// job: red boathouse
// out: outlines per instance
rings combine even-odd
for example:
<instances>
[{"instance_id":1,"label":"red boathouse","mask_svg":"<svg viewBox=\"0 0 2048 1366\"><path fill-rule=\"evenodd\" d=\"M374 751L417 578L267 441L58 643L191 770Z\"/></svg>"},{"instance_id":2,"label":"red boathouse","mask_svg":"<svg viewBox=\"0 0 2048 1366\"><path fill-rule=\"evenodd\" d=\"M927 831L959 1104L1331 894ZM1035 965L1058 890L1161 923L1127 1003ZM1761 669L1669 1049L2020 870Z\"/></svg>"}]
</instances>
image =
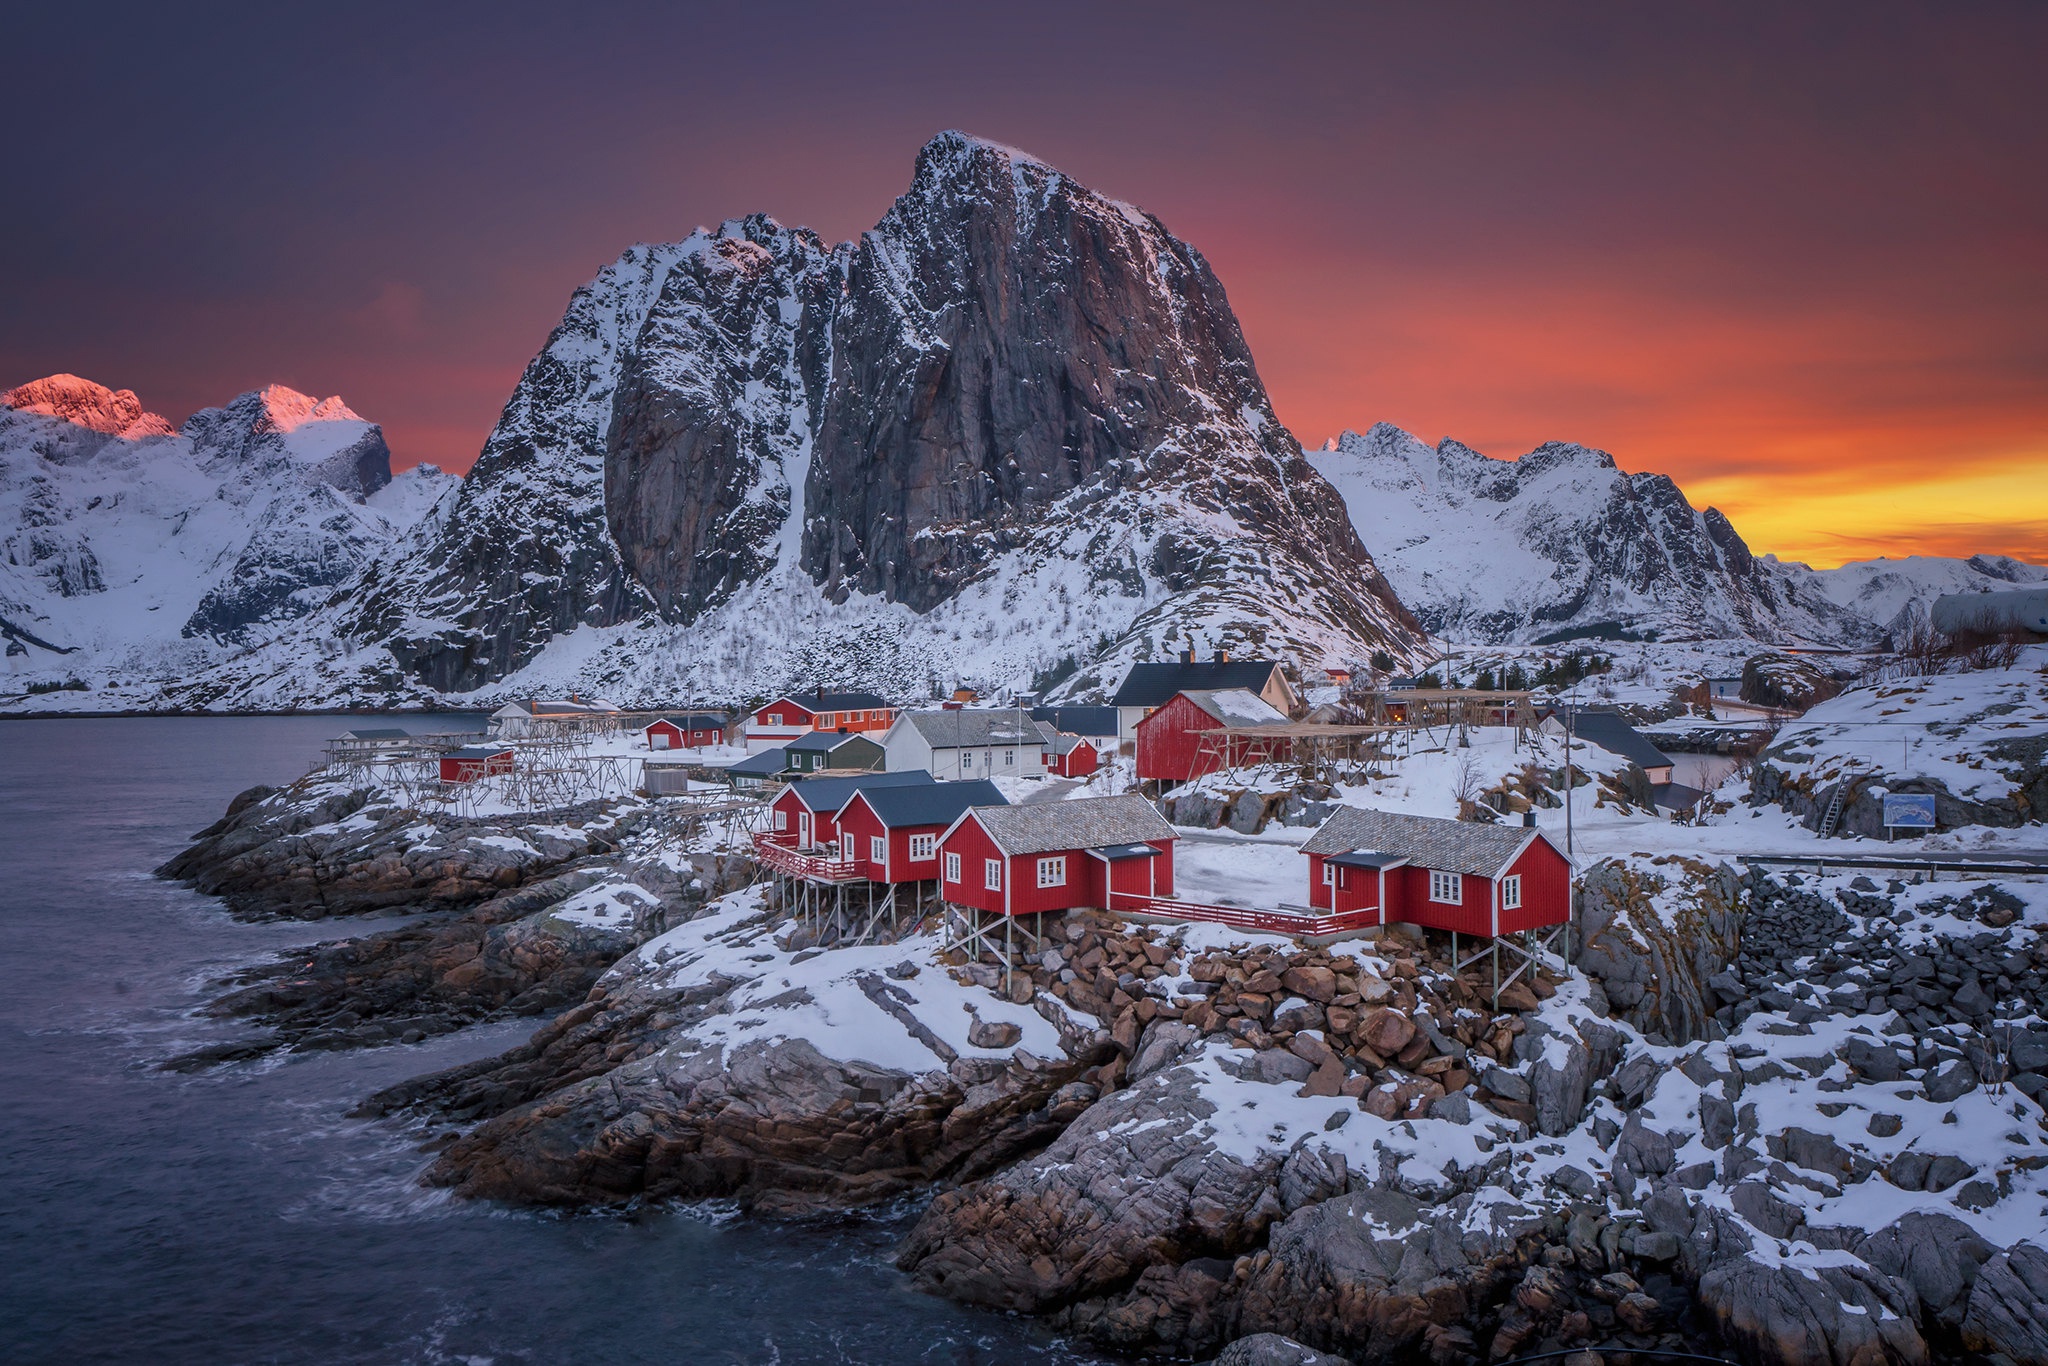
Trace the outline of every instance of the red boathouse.
<instances>
[{"instance_id":1,"label":"red boathouse","mask_svg":"<svg viewBox=\"0 0 2048 1366\"><path fill-rule=\"evenodd\" d=\"M942 900L976 911L1013 917L1109 906L1111 894L1147 898L1172 896L1174 830L1142 796L1124 795L1012 806L970 808L939 839Z\"/></svg>"},{"instance_id":2,"label":"red boathouse","mask_svg":"<svg viewBox=\"0 0 2048 1366\"><path fill-rule=\"evenodd\" d=\"M514 768L514 751L510 746L474 745L463 747L442 755L439 762L439 777L444 782L468 783L491 775L511 773Z\"/></svg>"},{"instance_id":3,"label":"red boathouse","mask_svg":"<svg viewBox=\"0 0 2048 1366\"><path fill-rule=\"evenodd\" d=\"M1227 734L1233 728L1285 725L1287 717L1262 698L1244 689L1183 690L1141 720L1136 727L1136 774L1139 780L1176 784L1250 760L1255 748L1259 758L1285 758L1286 745L1268 740L1256 745L1248 738Z\"/></svg>"}]
</instances>

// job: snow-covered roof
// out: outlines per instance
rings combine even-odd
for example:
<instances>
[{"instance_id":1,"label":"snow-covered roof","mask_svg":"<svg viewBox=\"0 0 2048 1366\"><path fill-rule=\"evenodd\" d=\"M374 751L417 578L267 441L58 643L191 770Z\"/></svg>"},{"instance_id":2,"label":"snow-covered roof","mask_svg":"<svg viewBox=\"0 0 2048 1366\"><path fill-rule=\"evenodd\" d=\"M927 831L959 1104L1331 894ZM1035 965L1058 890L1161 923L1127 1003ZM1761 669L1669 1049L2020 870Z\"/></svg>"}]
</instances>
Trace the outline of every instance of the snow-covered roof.
<instances>
[{"instance_id":1,"label":"snow-covered roof","mask_svg":"<svg viewBox=\"0 0 2048 1366\"><path fill-rule=\"evenodd\" d=\"M961 709L904 712L899 720L913 726L921 737L935 749L994 745L1043 744L1046 738L1030 714L1020 709Z\"/></svg>"},{"instance_id":2,"label":"snow-covered roof","mask_svg":"<svg viewBox=\"0 0 2048 1366\"><path fill-rule=\"evenodd\" d=\"M1191 689L1183 692L1199 709L1227 726L1250 726L1284 724L1289 718L1254 693L1239 687L1215 690Z\"/></svg>"},{"instance_id":3,"label":"snow-covered roof","mask_svg":"<svg viewBox=\"0 0 2048 1366\"><path fill-rule=\"evenodd\" d=\"M495 745L485 744L465 746L450 752L446 757L461 759L485 759L509 754L513 752L509 745Z\"/></svg>"},{"instance_id":4,"label":"snow-covered roof","mask_svg":"<svg viewBox=\"0 0 2048 1366\"><path fill-rule=\"evenodd\" d=\"M1256 693L1266 688L1279 663L1268 660L1214 660L1208 661L1133 664L1111 702L1116 707L1162 706L1178 693L1191 690L1243 689Z\"/></svg>"},{"instance_id":5,"label":"snow-covered roof","mask_svg":"<svg viewBox=\"0 0 2048 1366\"><path fill-rule=\"evenodd\" d=\"M649 722L642 730L649 729L656 725L666 723L674 726L681 730L723 728L726 724L726 719L720 715L708 713L674 715L661 717Z\"/></svg>"},{"instance_id":6,"label":"snow-covered roof","mask_svg":"<svg viewBox=\"0 0 2048 1366\"><path fill-rule=\"evenodd\" d=\"M1013 856L1074 849L1096 849L1175 838L1174 828L1141 796L1133 794L999 807L975 807L970 813L1002 853Z\"/></svg>"},{"instance_id":7,"label":"snow-covered roof","mask_svg":"<svg viewBox=\"0 0 2048 1366\"><path fill-rule=\"evenodd\" d=\"M1347 807L1336 811L1301 847L1305 853L1327 855L1364 851L1397 856L1429 869L1493 878L1501 873L1539 832L1523 827L1509 827Z\"/></svg>"},{"instance_id":8,"label":"snow-covered roof","mask_svg":"<svg viewBox=\"0 0 2048 1366\"><path fill-rule=\"evenodd\" d=\"M411 739L411 734L407 730L395 728L384 729L353 729L344 733L343 739L369 740Z\"/></svg>"}]
</instances>

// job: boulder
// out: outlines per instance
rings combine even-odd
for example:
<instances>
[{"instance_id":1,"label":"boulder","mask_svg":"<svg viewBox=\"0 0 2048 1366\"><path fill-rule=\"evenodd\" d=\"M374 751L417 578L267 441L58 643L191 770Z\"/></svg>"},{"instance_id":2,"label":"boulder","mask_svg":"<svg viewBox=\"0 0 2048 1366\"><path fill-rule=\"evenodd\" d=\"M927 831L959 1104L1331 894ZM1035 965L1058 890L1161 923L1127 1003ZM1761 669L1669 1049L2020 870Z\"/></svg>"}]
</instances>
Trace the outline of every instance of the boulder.
<instances>
[{"instance_id":1,"label":"boulder","mask_svg":"<svg viewBox=\"0 0 2048 1366\"><path fill-rule=\"evenodd\" d=\"M2021 1366L2040 1366L2048 1361L2048 1250L2035 1243L2020 1243L1986 1261L1977 1274L1961 1329L1963 1343L1973 1351L2000 1354Z\"/></svg>"}]
</instances>

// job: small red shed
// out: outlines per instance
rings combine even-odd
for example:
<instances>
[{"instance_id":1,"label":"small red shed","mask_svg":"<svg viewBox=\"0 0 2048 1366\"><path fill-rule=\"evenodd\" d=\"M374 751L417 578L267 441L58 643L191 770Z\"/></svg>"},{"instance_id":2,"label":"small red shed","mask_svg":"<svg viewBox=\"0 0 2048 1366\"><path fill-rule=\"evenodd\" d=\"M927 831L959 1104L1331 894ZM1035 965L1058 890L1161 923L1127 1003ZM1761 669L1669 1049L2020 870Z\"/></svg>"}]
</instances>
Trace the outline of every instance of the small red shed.
<instances>
[{"instance_id":1,"label":"small red shed","mask_svg":"<svg viewBox=\"0 0 2048 1366\"><path fill-rule=\"evenodd\" d=\"M1492 825L1346 807L1335 812L1302 847L1309 860L1309 905L1328 914L1379 910L1378 923L1402 923L1490 938L1569 921L1572 865L1543 832L1532 827Z\"/></svg>"},{"instance_id":2,"label":"small red shed","mask_svg":"<svg viewBox=\"0 0 2048 1366\"><path fill-rule=\"evenodd\" d=\"M695 749L725 744L725 717L709 714L686 714L659 718L642 728L643 739L650 750Z\"/></svg>"},{"instance_id":3,"label":"small red shed","mask_svg":"<svg viewBox=\"0 0 2048 1366\"><path fill-rule=\"evenodd\" d=\"M855 792L865 787L897 787L911 785L935 785L930 773L921 770L897 773L875 773L836 778L812 778L788 781L770 802L770 827L774 841L802 850L836 843L840 839L836 817Z\"/></svg>"},{"instance_id":4,"label":"small red shed","mask_svg":"<svg viewBox=\"0 0 2048 1366\"><path fill-rule=\"evenodd\" d=\"M969 807L1007 805L1007 800L992 782L985 780L863 787L855 792L835 815L845 857L855 860L867 881L882 883L937 881L940 870L938 840Z\"/></svg>"},{"instance_id":5,"label":"small red shed","mask_svg":"<svg viewBox=\"0 0 2048 1366\"><path fill-rule=\"evenodd\" d=\"M1245 761L1252 742L1242 737L1205 735L1229 727L1282 725L1289 719L1264 699L1244 689L1183 690L1138 723L1136 730L1136 776L1142 781L1183 782ZM1281 758L1288 747L1285 741L1268 740L1261 743L1262 752Z\"/></svg>"},{"instance_id":6,"label":"small red shed","mask_svg":"<svg viewBox=\"0 0 2048 1366\"><path fill-rule=\"evenodd\" d=\"M973 807L961 815L940 839L941 897L948 902L995 914L1032 915L1086 907L1110 909L1119 895L1137 900L1172 896L1174 830L1144 798L1135 794L997 807Z\"/></svg>"},{"instance_id":7,"label":"small red shed","mask_svg":"<svg viewBox=\"0 0 2048 1366\"><path fill-rule=\"evenodd\" d=\"M474 745L460 748L440 756L440 777L441 781L464 783L475 781L486 776L509 773L514 770L514 751L510 746L487 745Z\"/></svg>"},{"instance_id":8,"label":"small red shed","mask_svg":"<svg viewBox=\"0 0 2048 1366\"><path fill-rule=\"evenodd\" d=\"M1100 769L1100 754L1094 743L1087 737L1059 732L1044 753L1048 773L1065 778L1086 778Z\"/></svg>"}]
</instances>

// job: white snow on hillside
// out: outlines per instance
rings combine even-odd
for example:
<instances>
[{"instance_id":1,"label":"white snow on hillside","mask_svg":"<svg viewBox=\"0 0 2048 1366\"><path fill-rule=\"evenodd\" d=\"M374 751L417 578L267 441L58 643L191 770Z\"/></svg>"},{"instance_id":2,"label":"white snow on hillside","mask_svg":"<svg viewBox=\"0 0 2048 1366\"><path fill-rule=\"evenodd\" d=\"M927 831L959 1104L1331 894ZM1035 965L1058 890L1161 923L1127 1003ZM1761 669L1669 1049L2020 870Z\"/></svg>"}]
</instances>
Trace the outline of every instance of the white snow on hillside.
<instances>
[{"instance_id":1,"label":"white snow on hillside","mask_svg":"<svg viewBox=\"0 0 2048 1366\"><path fill-rule=\"evenodd\" d=\"M1976 555L1965 559L1929 556L1880 557L1817 571L1797 561L1780 562L1769 556L1761 557L1787 575L1807 582L1836 604L1889 629L1898 630L1916 622L1924 624L1934 599L1947 594L1999 592L2048 582L2048 568L2000 555Z\"/></svg>"}]
</instances>

